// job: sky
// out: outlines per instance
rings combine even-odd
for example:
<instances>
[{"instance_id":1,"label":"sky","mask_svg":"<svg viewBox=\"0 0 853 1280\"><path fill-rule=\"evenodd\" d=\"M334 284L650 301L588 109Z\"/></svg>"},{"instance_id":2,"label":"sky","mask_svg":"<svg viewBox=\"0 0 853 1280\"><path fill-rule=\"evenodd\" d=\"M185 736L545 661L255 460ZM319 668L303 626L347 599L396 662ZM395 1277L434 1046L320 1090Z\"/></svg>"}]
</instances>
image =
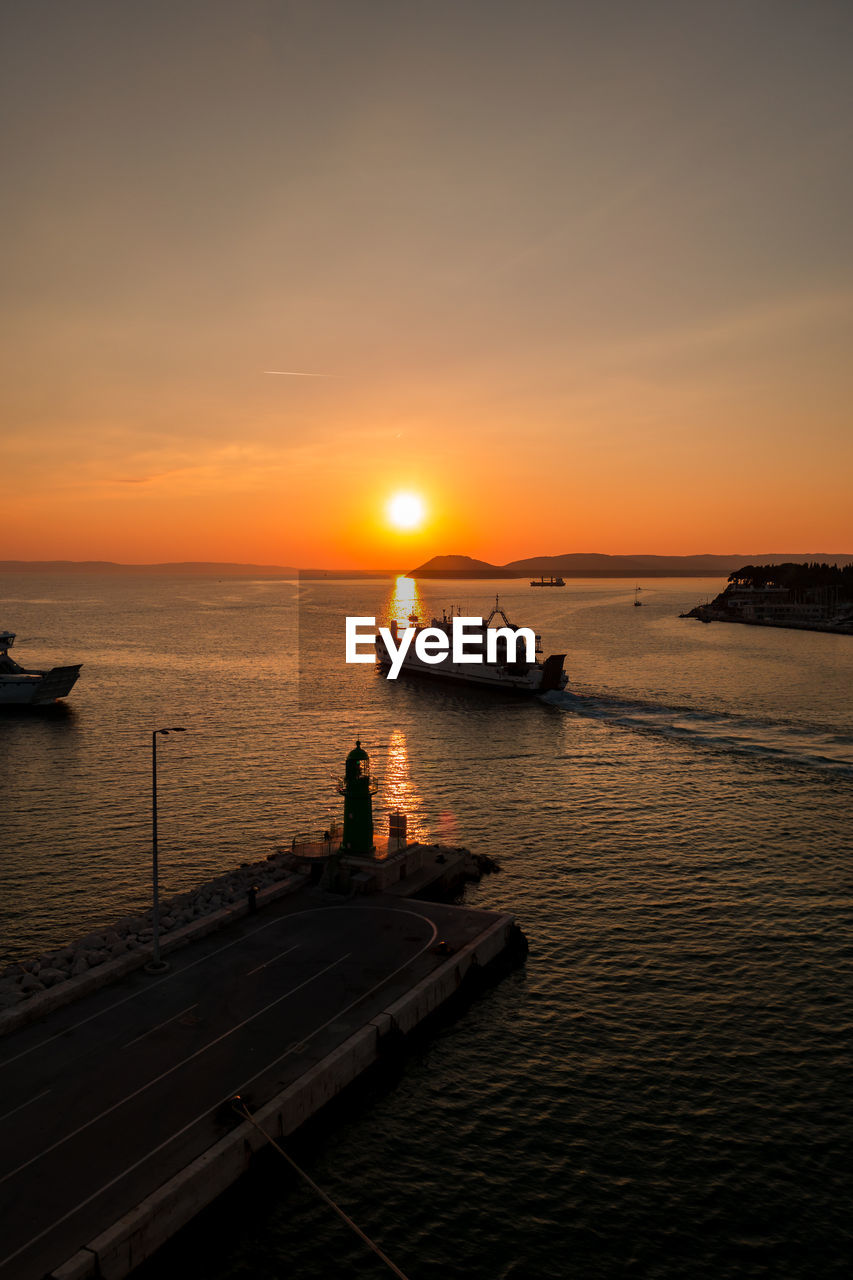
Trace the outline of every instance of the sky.
<instances>
[{"instance_id":1,"label":"sky","mask_svg":"<svg viewBox=\"0 0 853 1280\"><path fill-rule=\"evenodd\" d=\"M0 17L2 509L5 559L225 560L310 566L403 566L439 553L461 553L493 561L577 551L672 554L791 551L851 552L853 228L853 7L845 0L429 0L72 0L5 0ZM413 529L394 528L386 504L401 490L421 497L425 517Z\"/></svg>"}]
</instances>

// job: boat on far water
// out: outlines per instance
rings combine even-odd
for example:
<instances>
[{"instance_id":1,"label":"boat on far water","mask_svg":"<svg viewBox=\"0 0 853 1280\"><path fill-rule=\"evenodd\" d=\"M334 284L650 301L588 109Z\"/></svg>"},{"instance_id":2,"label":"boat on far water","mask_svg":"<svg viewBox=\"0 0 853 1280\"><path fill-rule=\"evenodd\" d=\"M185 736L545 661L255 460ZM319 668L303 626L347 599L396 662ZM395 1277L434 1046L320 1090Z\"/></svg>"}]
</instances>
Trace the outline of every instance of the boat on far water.
<instances>
[{"instance_id":1,"label":"boat on far water","mask_svg":"<svg viewBox=\"0 0 853 1280\"><path fill-rule=\"evenodd\" d=\"M82 664L55 667L47 671L22 668L8 653L15 640L15 633L0 630L0 706L41 706L48 705L67 695L77 681Z\"/></svg>"},{"instance_id":2,"label":"boat on far water","mask_svg":"<svg viewBox=\"0 0 853 1280\"><path fill-rule=\"evenodd\" d=\"M538 579L530 580L530 587L563 587L567 584L561 576L551 576L546 579L543 575Z\"/></svg>"}]
</instances>

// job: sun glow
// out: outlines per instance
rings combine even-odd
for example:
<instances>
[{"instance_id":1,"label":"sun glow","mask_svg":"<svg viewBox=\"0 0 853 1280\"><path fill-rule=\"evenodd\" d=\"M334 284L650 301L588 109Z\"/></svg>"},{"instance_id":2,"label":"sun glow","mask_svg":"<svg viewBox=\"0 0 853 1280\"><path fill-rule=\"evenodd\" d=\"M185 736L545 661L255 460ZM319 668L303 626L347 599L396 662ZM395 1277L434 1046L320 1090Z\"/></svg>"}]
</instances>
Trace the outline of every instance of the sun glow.
<instances>
[{"instance_id":1,"label":"sun glow","mask_svg":"<svg viewBox=\"0 0 853 1280\"><path fill-rule=\"evenodd\" d=\"M416 529L422 524L425 514L424 503L419 495L409 492L398 492L389 501L387 507L387 515L390 522L397 529L406 531Z\"/></svg>"}]
</instances>

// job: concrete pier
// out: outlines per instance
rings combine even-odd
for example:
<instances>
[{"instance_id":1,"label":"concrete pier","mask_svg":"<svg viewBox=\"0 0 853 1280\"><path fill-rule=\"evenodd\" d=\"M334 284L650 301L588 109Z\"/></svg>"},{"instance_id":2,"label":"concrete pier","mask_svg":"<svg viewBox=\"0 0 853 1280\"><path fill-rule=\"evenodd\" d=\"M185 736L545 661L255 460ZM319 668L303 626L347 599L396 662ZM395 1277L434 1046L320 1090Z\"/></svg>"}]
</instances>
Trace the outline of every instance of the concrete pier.
<instances>
[{"instance_id":1,"label":"concrete pier","mask_svg":"<svg viewBox=\"0 0 853 1280\"><path fill-rule=\"evenodd\" d=\"M291 1133L374 1062L398 1033L406 1034L458 990L466 976L501 955L518 934L511 916L381 894L344 899L313 888L302 889L173 952L170 972L153 976L139 969L0 1039L0 1240L0 1280L119 1278L127 1275L241 1174L263 1139L252 1125L239 1121L227 1103L240 1093L265 1129L279 1137Z\"/></svg>"}]
</instances>

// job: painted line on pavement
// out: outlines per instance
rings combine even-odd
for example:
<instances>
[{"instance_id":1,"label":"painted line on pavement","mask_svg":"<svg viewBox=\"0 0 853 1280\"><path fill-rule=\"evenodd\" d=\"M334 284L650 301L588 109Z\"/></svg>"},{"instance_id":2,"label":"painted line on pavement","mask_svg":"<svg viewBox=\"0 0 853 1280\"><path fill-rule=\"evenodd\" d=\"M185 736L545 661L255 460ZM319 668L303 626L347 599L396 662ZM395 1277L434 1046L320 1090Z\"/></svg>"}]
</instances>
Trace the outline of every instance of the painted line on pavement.
<instances>
[{"instance_id":1,"label":"painted line on pavement","mask_svg":"<svg viewBox=\"0 0 853 1280\"><path fill-rule=\"evenodd\" d=\"M351 953L347 953L247 1018L233 1026L219 1036L147 1082L94 1117L58 1140L17 1167L0 1177L0 1185L25 1169L150 1088L260 1016L285 1000L348 958Z\"/></svg>"},{"instance_id":2,"label":"painted line on pavement","mask_svg":"<svg viewBox=\"0 0 853 1280\"><path fill-rule=\"evenodd\" d=\"M33 1052L123 1005L139 997L148 993L172 979L188 972L193 968L238 945L247 939L288 919L297 918L295 914L278 918L249 932L183 967L177 968L172 972L140 989L48 1037L13 1057L0 1061L0 1070ZM301 911L298 915L306 914Z\"/></svg>"},{"instance_id":3,"label":"painted line on pavement","mask_svg":"<svg viewBox=\"0 0 853 1280\"><path fill-rule=\"evenodd\" d=\"M0 1262L0 1270L41 1240L56 1227L62 1224L136 1170L228 1101L253 1081L288 1055L285 1053L244 1082L228 1092L216 1102L162 1142L68 1211ZM434 942L438 932L437 926L425 916L413 911L395 908L401 914L409 914L431 925L431 937L421 950L416 953L389 975L380 981L300 1042L305 1044L334 1021L371 995L380 987L394 978L410 964L421 956Z\"/></svg>"},{"instance_id":4,"label":"painted line on pavement","mask_svg":"<svg viewBox=\"0 0 853 1280\"><path fill-rule=\"evenodd\" d=\"M198 1006L198 1001L145 1031L134 1039L124 1045L123 1048L128 1048L180 1017Z\"/></svg>"},{"instance_id":5,"label":"painted line on pavement","mask_svg":"<svg viewBox=\"0 0 853 1280\"><path fill-rule=\"evenodd\" d=\"M245 976L251 976L261 971L278 960L289 954L298 948L298 944L295 944L268 960L258 966L252 970L248 971Z\"/></svg>"},{"instance_id":6,"label":"painted line on pavement","mask_svg":"<svg viewBox=\"0 0 853 1280\"><path fill-rule=\"evenodd\" d=\"M18 1112L51 1092L51 1088L47 1088L39 1094L30 1099L26 1102L20 1104L0 1117L0 1122L14 1115Z\"/></svg>"},{"instance_id":7,"label":"painted line on pavement","mask_svg":"<svg viewBox=\"0 0 853 1280\"><path fill-rule=\"evenodd\" d=\"M24 1057L113 1010L149 992L247 940L277 925L301 919L309 915L332 910L383 910L409 914L420 921L427 921L428 917L412 910L389 905L385 908L362 906L352 908L343 904L334 906L313 908L288 913L243 934L238 938L149 984L52 1035L10 1058L0 1061L0 1070Z\"/></svg>"}]
</instances>

